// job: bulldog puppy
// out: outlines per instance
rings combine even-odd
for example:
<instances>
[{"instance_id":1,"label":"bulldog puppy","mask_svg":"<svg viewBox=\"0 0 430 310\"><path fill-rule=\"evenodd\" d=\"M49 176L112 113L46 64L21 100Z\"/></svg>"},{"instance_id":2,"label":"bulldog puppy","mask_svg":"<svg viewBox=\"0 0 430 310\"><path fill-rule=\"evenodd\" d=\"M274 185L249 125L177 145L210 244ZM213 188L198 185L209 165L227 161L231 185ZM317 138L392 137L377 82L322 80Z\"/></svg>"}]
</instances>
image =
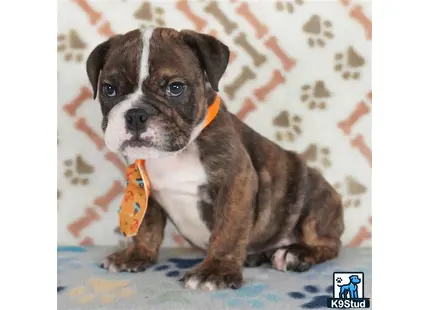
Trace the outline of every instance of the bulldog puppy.
<instances>
[{"instance_id":1,"label":"bulldog puppy","mask_svg":"<svg viewBox=\"0 0 430 310\"><path fill-rule=\"evenodd\" d=\"M129 247L107 257L101 266L112 271L140 272L156 262L168 217L190 244L207 251L206 257L196 268L186 273L182 279L188 288L211 290L222 288L239 288L243 283L242 273L244 266L254 266L267 262L279 270L301 272L308 270L310 266L337 257L341 244L340 237L344 230L343 209L340 196L316 170L308 167L298 154L283 149L256 132L230 113L223 101L216 117L207 127L203 128L205 117L219 89L219 82L229 62L229 48L214 37L188 30L177 31L169 28L134 30L122 35L117 35L97 46L90 54L87 61L87 73L96 98L98 94L103 116L102 126L106 145L111 150L121 154L131 163L137 159L144 159L151 184L151 192L147 213L139 230Z\"/></svg>"}]
</instances>

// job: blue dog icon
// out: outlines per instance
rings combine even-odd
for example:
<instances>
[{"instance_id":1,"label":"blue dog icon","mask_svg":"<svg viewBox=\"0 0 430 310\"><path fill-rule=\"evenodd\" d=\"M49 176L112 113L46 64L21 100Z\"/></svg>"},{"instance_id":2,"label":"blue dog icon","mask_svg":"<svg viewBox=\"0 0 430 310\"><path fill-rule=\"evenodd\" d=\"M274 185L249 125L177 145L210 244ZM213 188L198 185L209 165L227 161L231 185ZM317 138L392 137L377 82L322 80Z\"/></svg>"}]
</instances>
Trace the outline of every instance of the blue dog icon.
<instances>
[{"instance_id":1,"label":"blue dog icon","mask_svg":"<svg viewBox=\"0 0 430 310\"><path fill-rule=\"evenodd\" d=\"M350 281L348 284L340 285L338 283L338 287L340 287L339 298L348 298L348 294L350 299L351 298L359 298L358 295L358 288L357 284L361 282L360 278L356 275L352 275L349 277Z\"/></svg>"}]
</instances>

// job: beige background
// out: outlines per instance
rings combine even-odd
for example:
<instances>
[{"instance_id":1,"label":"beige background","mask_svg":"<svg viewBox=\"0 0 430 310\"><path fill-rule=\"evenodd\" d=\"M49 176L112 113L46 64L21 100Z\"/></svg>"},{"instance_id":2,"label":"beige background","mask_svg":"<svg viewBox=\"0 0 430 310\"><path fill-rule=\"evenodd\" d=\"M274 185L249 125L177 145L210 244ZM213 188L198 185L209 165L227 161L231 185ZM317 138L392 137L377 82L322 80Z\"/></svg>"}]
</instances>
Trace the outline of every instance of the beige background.
<instances>
[{"instance_id":1,"label":"beige background","mask_svg":"<svg viewBox=\"0 0 430 310\"><path fill-rule=\"evenodd\" d=\"M232 54L231 62L221 84L221 95L232 112L236 113L253 128L282 146L302 153L310 165L321 169L328 181L335 185L344 197L346 230L342 240L346 246L371 246L371 3L345 0L335 1L180 1L97 1L78 0L58 2L58 222L58 243L63 244L115 244L122 238L114 231L118 222L116 210L121 201L124 182L122 160L104 147L101 129L101 116L99 104L91 98L90 86L85 73L85 60L93 48L111 35L128 31L138 27L161 25L179 29L192 29L215 35L231 48ZM188 246L169 223L164 246Z\"/></svg>"}]
</instances>

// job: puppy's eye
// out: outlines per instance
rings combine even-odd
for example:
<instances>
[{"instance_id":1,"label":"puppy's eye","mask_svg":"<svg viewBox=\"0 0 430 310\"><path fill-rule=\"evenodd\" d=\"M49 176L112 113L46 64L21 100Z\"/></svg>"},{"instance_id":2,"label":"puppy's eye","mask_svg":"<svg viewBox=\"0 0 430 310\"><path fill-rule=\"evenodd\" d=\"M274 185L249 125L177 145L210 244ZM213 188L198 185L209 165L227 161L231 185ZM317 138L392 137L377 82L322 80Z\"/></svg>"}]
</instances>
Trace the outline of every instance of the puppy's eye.
<instances>
[{"instance_id":1,"label":"puppy's eye","mask_svg":"<svg viewBox=\"0 0 430 310\"><path fill-rule=\"evenodd\" d=\"M114 97L116 96L116 92L115 88L111 85L107 83L104 83L103 86L103 90L105 94L109 97Z\"/></svg>"},{"instance_id":2,"label":"puppy's eye","mask_svg":"<svg viewBox=\"0 0 430 310\"><path fill-rule=\"evenodd\" d=\"M171 96L176 97L180 95L184 92L185 86L183 83L177 82L173 82L167 86L166 92L168 96Z\"/></svg>"}]
</instances>

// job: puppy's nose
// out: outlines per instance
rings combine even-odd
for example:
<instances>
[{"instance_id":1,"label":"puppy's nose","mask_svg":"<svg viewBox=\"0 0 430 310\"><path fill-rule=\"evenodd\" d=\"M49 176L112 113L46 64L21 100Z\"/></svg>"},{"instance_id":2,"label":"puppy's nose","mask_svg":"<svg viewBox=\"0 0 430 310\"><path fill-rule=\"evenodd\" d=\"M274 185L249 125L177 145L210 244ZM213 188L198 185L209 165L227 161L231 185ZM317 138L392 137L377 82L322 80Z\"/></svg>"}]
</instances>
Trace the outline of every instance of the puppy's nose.
<instances>
[{"instance_id":1,"label":"puppy's nose","mask_svg":"<svg viewBox=\"0 0 430 310\"><path fill-rule=\"evenodd\" d=\"M147 120L147 116L144 110L140 109L136 108L138 109L130 109L130 110L126 112L125 117L127 129L138 132L139 131L143 129L146 121Z\"/></svg>"}]
</instances>

